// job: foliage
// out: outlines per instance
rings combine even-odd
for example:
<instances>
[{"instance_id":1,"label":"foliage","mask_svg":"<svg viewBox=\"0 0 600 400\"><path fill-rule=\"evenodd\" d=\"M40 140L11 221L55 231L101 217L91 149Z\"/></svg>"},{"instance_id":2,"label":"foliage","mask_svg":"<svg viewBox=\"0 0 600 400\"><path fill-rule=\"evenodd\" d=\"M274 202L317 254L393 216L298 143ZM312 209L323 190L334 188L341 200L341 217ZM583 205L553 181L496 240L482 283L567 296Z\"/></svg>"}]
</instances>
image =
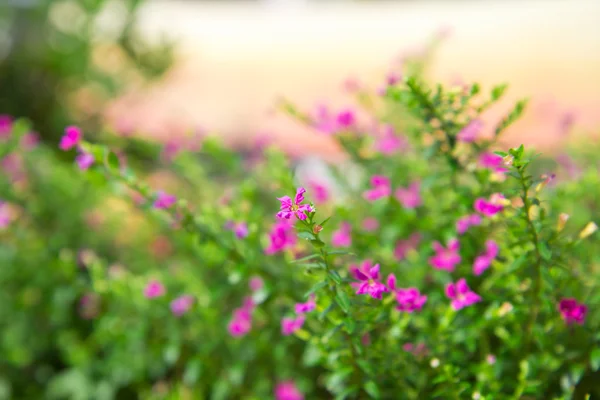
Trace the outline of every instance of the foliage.
<instances>
[{"instance_id":1,"label":"foliage","mask_svg":"<svg viewBox=\"0 0 600 400\"><path fill-rule=\"evenodd\" d=\"M398 398L561 399L599 396L598 240L589 221L598 221L598 166L583 169L576 181L534 174L538 156L520 147L492 153L497 137L521 115L526 103L520 101L487 138L481 136L480 115L502 96L506 86L497 86L486 96L478 85L454 88L430 87L416 75L391 83L382 94L358 93L379 123L367 129L356 112L322 110L315 117L286 102L284 109L339 142L358 174L345 165L328 165L325 176L294 177L289 159L272 147L245 158L209 138L192 150L181 148L171 157L149 166L137 160L126 160L120 149L130 145L123 139L95 143L80 139L77 128L69 128L61 146L76 158L80 168L61 165L52 151L43 146L28 148L22 144L29 127L22 122L15 123L2 143L2 157L23 160L19 171L5 162L0 196L10 210L2 235L0 389L16 398L155 398L268 399L325 398ZM158 155L162 150L147 144L148 153ZM308 190L293 197L300 185Z\"/></svg>"}]
</instances>

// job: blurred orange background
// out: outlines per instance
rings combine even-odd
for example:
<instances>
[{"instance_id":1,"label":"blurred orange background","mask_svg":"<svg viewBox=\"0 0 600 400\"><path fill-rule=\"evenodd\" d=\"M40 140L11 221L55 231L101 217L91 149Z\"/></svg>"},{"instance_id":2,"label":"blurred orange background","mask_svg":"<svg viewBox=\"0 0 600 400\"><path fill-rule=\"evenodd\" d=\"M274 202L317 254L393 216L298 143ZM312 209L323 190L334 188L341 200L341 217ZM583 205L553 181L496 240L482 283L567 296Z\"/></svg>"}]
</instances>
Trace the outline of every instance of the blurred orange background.
<instances>
[{"instance_id":1,"label":"blurred orange background","mask_svg":"<svg viewBox=\"0 0 600 400\"><path fill-rule=\"evenodd\" d=\"M600 126L600 0L445 1L398 1L346 2L274 0L252 2L228 2L152 1L146 5L141 15L141 24L147 37L168 36L177 42L177 63L164 79L150 87L139 87L114 103L107 114L111 123L124 129L135 129L163 138L180 135L189 130L202 128L220 134L229 141L244 142L257 135L268 135L289 150L327 154L336 153L331 139L300 126L286 116L272 113L276 98L282 95L308 110L320 101L326 101L336 106L353 104L341 85L347 78L354 77L375 89L403 55L420 51L429 38L441 30L449 35L436 54L430 72L431 80L443 82L480 82L485 89L505 81L511 86L504 103L485 116L492 122L518 98L528 97L532 100L526 116L507 133L506 142L535 144L538 148L552 150L562 145L561 120L575 117L573 135L594 135Z\"/></svg>"}]
</instances>

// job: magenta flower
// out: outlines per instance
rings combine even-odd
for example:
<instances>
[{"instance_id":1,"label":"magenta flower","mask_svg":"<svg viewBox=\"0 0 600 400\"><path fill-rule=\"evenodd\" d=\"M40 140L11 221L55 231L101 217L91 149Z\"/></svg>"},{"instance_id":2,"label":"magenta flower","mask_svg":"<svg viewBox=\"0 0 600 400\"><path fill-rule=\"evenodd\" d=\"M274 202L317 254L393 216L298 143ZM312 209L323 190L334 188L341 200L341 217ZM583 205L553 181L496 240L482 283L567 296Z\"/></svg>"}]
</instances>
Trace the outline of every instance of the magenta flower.
<instances>
[{"instance_id":1,"label":"magenta flower","mask_svg":"<svg viewBox=\"0 0 600 400\"><path fill-rule=\"evenodd\" d=\"M6 138L11 131L12 130L13 120L9 115L4 114L0 114L0 139L5 138Z\"/></svg>"},{"instance_id":2,"label":"magenta flower","mask_svg":"<svg viewBox=\"0 0 600 400\"><path fill-rule=\"evenodd\" d=\"M329 200L330 196L328 188L323 184L313 181L312 180L309 184L312 190L312 193L314 193L314 201L317 203L325 203Z\"/></svg>"},{"instance_id":3,"label":"magenta flower","mask_svg":"<svg viewBox=\"0 0 600 400\"><path fill-rule=\"evenodd\" d=\"M457 220L456 225L456 229L458 234L463 234L472 226L477 226L481 224L481 217L477 214L467 215L462 217Z\"/></svg>"},{"instance_id":4,"label":"magenta flower","mask_svg":"<svg viewBox=\"0 0 600 400\"><path fill-rule=\"evenodd\" d=\"M304 193L307 191L301 187L297 189L295 197L293 201L289 196L284 196L280 198L277 198L281 204L280 211L275 215L281 219L290 219L294 215L300 220L305 220L307 217L305 212L311 212L314 210L312 206L308 204L301 204L304 200Z\"/></svg>"},{"instance_id":5,"label":"magenta flower","mask_svg":"<svg viewBox=\"0 0 600 400\"><path fill-rule=\"evenodd\" d=\"M177 199L174 195L170 195L165 193L161 191L157 192L156 198L153 204L153 207L157 209L166 209L170 208L176 203Z\"/></svg>"},{"instance_id":6,"label":"magenta flower","mask_svg":"<svg viewBox=\"0 0 600 400\"><path fill-rule=\"evenodd\" d=\"M560 300L558 307L562 317L568 325L575 323L581 325L584 323L587 312L587 306L582 303L578 303L576 299L572 298L564 298Z\"/></svg>"},{"instance_id":7,"label":"magenta flower","mask_svg":"<svg viewBox=\"0 0 600 400\"><path fill-rule=\"evenodd\" d=\"M171 301L170 306L171 310L175 316L179 317L186 313L190 309L193 304L194 300L193 296L189 295L183 295Z\"/></svg>"},{"instance_id":8,"label":"magenta flower","mask_svg":"<svg viewBox=\"0 0 600 400\"><path fill-rule=\"evenodd\" d=\"M65 130L64 134L59 144L59 148L64 151L69 150L79 145L80 141L81 141L83 136L80 128L73 126L67 126Z\"/></svg>"},{"instance_id":9,"label":"magenta flower","mask_svg":"<svg viewBox=\"0 0 600 400\"><path fill-rule=\"evenodd\" d=\"M350 109L346 109L339 112L336 118L336 121L339 128L343 129L347 129L351 127L355 124L356 118L354 111Z\"/></svg>"},{"instance_id":10,"label":"magenta flower","mask_svg":"<svg viewBox=\"0 0 600 400\"><path fill-rule=\"evenodd\" d=\"M351 232L351 225L346 222L342 222L340 227L337 231L333 232L332 239L332 247L347 247L351 246L352 241Z\"/></svg>"},{"instance_id":11,"label":"magenta flower","mask_svg":"<svg viewBox=\"0 0 600 400\"><path fill-rule=\"evenodd\" d=\"M479 135L480 132L484 124L479 120L476 119L471 121L464 127L462 129L457 135L457 139L462 142L470 143L475 141Z\"/></svg>"},{"instance_id":12,"label":"magenta flower","mask_svg":"<svg viewBox=\"0 0 600 400\"><path fill-rule=\"evenodd\" d=\"M396 301L399 303L396 309L402 312L413 313L411 312L420 310L427 300L427 296L420 293L418 289L413 288L402 289L400 288L395 291Z\"/></svg>"},{"instance_id":13,"label":"magenta flower","mask_svg":"<svg viewBox=\"0 0 600 400\"><path fill-rule=\"evenodd\" d=\"M375 149L381 153L385 155L392 155L405 148L406 144L404 139L395 134L394 129L391 125L385 125L383 128L383 134L377 140L375 144Z\"/></svg>"},{"instance_id":14,"label":"magenta flower","mask_svg":"<svg viewBox=\"0 0 600 400\"><path fill-rule=\"evenodd\" d=\"M370 182L373 189L368 190L363 193L363 197L368 201L375 201L381 198L385 197L390 196L392 191L391 186L390 180L384 176L376 175L371 178Z\"/></svg>"},{"instance_id":15,"label":"magenta flower","mask_svg":"<svg viewBox=\"0 0 600 400\"><path fill-rule=\"evenodd\" d=\"M0 229L4 229L5 228L10 224L11 220L11 213L7 204L7 203L0 200Z\"/></svg>"},{"instance_id":16,"label":"magenta flower","mask_svg":"<svg viewBox=\"0 0 600 400\"><path fill-rule=\"evenodd\" d=\"M262 278L258 276L252 276L249 282L249 287L251 291L255 292L261 290L264 286L264 282Z\"/></svg>"},{"instance_id":17,"label":"magenta flower","mask_svg":"<svg viewBox=\"0 0 600 400\"><path fill-rule=\"evenodd\" d=\"M95 160L93 155L89 153L85 152L81 152L76 158L76 162L78 166L81 170L87 170L93 164Z\"/></svg>"},{"instance_id":18,"label":"magenta flower","mask_svg":"<svg viewBox=\"0 0 600 400\"><path fill-rule=\"evenodd\" d=\"M290 318L286 317L282 319L281 324L282 335L288 336L292 334L298 330L302 327L305 321L305 316L301 315L294 318Z\"/></svg>"},{"instance_id":19,"label":"magenta flower","mask_svg":"<svg viewBox=\"0 0 600 400\"><path fill-rule=\"evenodd\" d=\"M312 311L316 308L315 295L311 294L307 302L303 303L296 303L295 308L295 312L298 314L302 314L307 313Z\"/></svg>"},{"instance_id":20,"label":"magenta flower","mask_svg":"<svg viewBox=\"0 0 600 400\"><path fill-rule=\"evenodd\" d=\"M473 269L474 274L478 276L482 274L486 270L489 268L492 262L497 256L499 248L496 242L492 240L488 240L486 243L486 251L482 254L477 257L474 262Z\"/></svg>"},{"instance_id":21,"label":"magenta flower","mask_svg":"<svg viewBox=\"0 0 600 400\"><path fill-rule=\"evenodd\" d=\"M446 288L445 292L447 297L452 300L451 303L453 309L458 310L476 303L481 301L481 297L470 289L467 284L465 279L461 278L455 283L449 283Z\"/></svg>"},{"instance_id":22,"label":"magenta flower","mask_svg":"<svg viewBox=\"0 0 600 400\"><path fill-rule=\"evenodd\" d=\"M356 294L367 294L376 299L382 299L382 294L389 291L387 287L382 283L380 281L380 274L379 272L380 268L379 264L372 265L371 260L367 260L359 267L353 265L349 267L350 273L354 278L360 282L352 283L352 286L357 290Z\"/></svg>"},{"instance_id":23,"label":"magenta flower","mask_svg":"<svg viewBox=\"0 0 600 400\"><path fill-rule=\"evenodd\" d=\"M320 131L329 134L334 134L340 131L349 129L356 123L356 117L354 111L350 109L343 110L334 115L330 111L326 105L319 105L313 118L313 126Z\"/></svg>"},{"instance_id":24,"label":"magenta flower","mask_svg":"<svg viewBox=\"0 0 600 400\"><path fill-rule=\"evenodd\" d=\"M304 396L297 388L293 381L284 381L277 384L275 388L275 400L304 400Z\"/></svg>"},{"instance_id":25,"label":"magenta flower","mask_svg":"<svg viewBox=\"0 0 600 400\"><path fill-rule=\"evenodd\" d=\"M503 211L504 207L502 203L504 196L500 194L495 194L491 196L489 201L483 198L479 198L475 200L474 205L474 210L486 216L491 217L500 212Z\"/></svg>"},{"instance_id":26,"label":"magenta flower","mask_svg":"<svg viewBox=\"0 0 600 400\"><path fill-rule=\"evenodd\" d=\"M362 222L362 226L363 230L368 232L372 232L378 229L379 227L379 223L377 219L372 217L366 217Z\"/></svg>"},{"instance_id":27,"label":"magenta flower","mask_svg":"<svg viewBox=\"0 0 600 400\"><path fill-rule=\"evenodd\" d=\"M484 152L480 154L478 162L479 166L493 171L502 173L507 172L507 169L503 167L503 158L500 156L491 152Z\"/></svg>"},{"instance_id":28,"label":"magenta flower","mask_svg":"<svg viewBox=\"0 0 600 400\"><path fill-rule=\"evenodd\" d=\"M437 269L445 270L452 272L461 261L461 257L459 253L460 245L459 241L456 239L452 239L448 242L448 246L449 247L445 248L437 241L432 244L432 246L436 253L435 255L429 258L429 262L433 267Z\"/></svg>"},{"instance_id":29,"label":"magenta flower","mask_svg":"<svg viewBox=\"0 0 600 400\"><path fill-rule=\"evenodd\" d=\"M412 234L408 239L398 241L395 248L394 253L395 258L399 261L401 261L405 259L407 255L411 250L415 250L420 243L421 237L420 233L417 232Z\"/></svg>"},{"instance_id":30,"label":"magenta flower","mask_svg":"<svg viewBox=\"0 0 600 400\"><path fill-rule=\"evenodd\" d=\"M398 188L395 193L396 199L402 204L404 208L411 209L418 207L422 204L422 200L420 194L420 182L415 181L406 188Z\"/></svg>"},{"instance_id":31,"label":"magenta flower","mask_svg":"<svg viewBox=\"0 0 600 400\"><path fill-rule=\"evenodd\" d=\"M285 250L292 247L296 244L297 238L294 231L293 226L288 220L281 220L276 223L269 234L269 238L270 242L269 246L265 250L265 254L269 255L277 253Z\"/></svg>"},{"instance_id":32,"label":"magenta flower","mask_svg":"<svg viewBox=\"0 0 600 400\"><path fill-rule=\"evenodd\" d=\"M233 228L233 231L235 235L238 239L242 239L248 236L249 231L248 230L247 224L244 222L240 222L236 224L235 224Z\"/></svg>"},{"instance_id":33,"label":"magenta flower","mask_svg":"<svg viewBox=\"0 0 600 400\"><path fill-rule=\"evenodd\" d=\"M251 322L252 318L252 314L254 311L255 305L251 297L246 297L244 300L243 305L233 311L233 317L230 321L228 325L228 331L231 336L236 337L240 337L246 335L250 331L252 326Z\"/></svg>"},{"instance_id":34,"label":"magenta flower","mask_svg":"<svg viewBox=\"0 0 600 400\"><path fill-rule=\"evenodd\" d=\"M144 290L144 295L145 297L150 299L163 296L165 293L165 289L162 283L157 280L151 280L147 285Z\"/></svg>"}]
</instances>

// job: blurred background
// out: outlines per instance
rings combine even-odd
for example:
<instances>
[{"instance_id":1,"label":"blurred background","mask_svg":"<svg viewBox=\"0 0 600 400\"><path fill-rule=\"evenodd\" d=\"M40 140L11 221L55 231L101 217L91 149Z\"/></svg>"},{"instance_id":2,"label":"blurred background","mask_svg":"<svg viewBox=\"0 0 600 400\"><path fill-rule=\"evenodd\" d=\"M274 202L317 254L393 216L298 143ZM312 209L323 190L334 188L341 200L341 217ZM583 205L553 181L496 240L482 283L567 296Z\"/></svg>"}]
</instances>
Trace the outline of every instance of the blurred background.
<instances>
[{"instance_id":1,"label":"blurred background","mask_svg":"<svg viewBox=\"0 0 600 400\"><path fill-rule=\"evenodd\" d=\"M250 0L243 1L157 0L142 2L138 0L1 0L0 13L0 112L32 118L44 136L55 139L66 122L73 121L92 129L105 124L124 134L141 133L164 139L195 131L212 132L242 146L258 135L270 137L295 152L315 152L330 155L336 151L330 139L306 130L273 110L278 96L284 96L307 109L322 101L338 105L352 104L344 88L360 85L376 88L390 71L400 69L404 59L422 54L433 37L443 40L433 53L427 74L433 80L445 83L481 82L484 87L503 82L511 83L507 104L524 96L533 100L526 116L509 134L507 141L533 143L544 149L560 147L565 125L573 125L575 134L592 135L600 124L600 2L593 0L452 1ZM504 111L501 107L489 113L490 121ZM302 141L289 145L291 137L302 135Z\"/></svg>"}]
</instances>

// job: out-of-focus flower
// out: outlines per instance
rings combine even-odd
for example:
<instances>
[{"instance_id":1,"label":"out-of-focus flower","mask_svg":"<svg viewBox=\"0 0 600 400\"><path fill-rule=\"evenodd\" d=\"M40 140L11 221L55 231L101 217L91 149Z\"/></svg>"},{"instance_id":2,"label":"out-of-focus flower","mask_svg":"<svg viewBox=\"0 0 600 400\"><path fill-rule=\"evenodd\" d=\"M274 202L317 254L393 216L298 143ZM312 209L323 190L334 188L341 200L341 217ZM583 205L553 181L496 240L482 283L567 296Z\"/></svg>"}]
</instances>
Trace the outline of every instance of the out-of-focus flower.
<instances>
[{"instance_id":1,"label":"out-of-focus flower","mask_svg":"<svg viewBox=\"0 0 600 400\"><path fill-rule=\"evenodd\" d=\"M347 247L351 246L352 242L351 231L351 225L347 222L342 222L340 227L337 231L333 232L332 239L332 243L331 241L333 247Z\"/></svg>"},{"instance_id":2,"label":"out-of-focus flower","mask_svg":"<svg viewBox=\"0 0 600 400\"><path fill-rule=\"evenodd\" d=\"M81 170L85 170L89 169L92 164L93 164L95 160L93 155L89 153L83 152L81 152L76 158L76 162L78 166Z\"/></svg>"},{"instance_id":3,"label":"out-of-focus flower","mask_svg":"<svg viewBox=\"0 0 600 400\"><path fill-rule=\"evenodd\" d=\"M170 304L171 311L175 316L179 317L186 313L192 306L194 301L194 297L190 295L182 295L173 300Z\"/></svg>"},{"instance_id":4,"label":"out-of-focus flower","mask_svg":"<svg viewBox=\"0 0 600 400\"><path fill-rule=\"evenodd\" d=\"M40 140L39 137L38 133L34 132L29 132L25 134L24 134L22 138L21 139L21 146L24 150L29 151L33 149L38 145Z\"/></svg>"},{"instance_id":5,"label":"out-of-focus flower","mask_svg":"<svg viewBox=\"0 0 600 400\"><path fill-rule=\"evenodd\" d=\"M472 226L477 226L481 224L481 217L477 214L467 215L462 217L457 220L456 225L456 229L458 234L463 234Z\"/></svg>"},{"instance_id":6,"label":"out-of-focus flower","mask_svg":"<svg viewBox=\"0 0 600 400\"><path fill-rule=\"evenodd\" d=\"M363 230L368 232L372 232L378 229L379 227L379 222L376 218L370 217L366 217L362 222L362 226Z\"/></svg>"},{"instance_id":7,"label":"out-of-focus flower","mask_svg":"<svg viewBox=\"0 0 600 400\"><path fill-rule=\"evenodd\" d=\"M299 314L307 313L312 311L316 308L315 295L311 294L307 302L303 303L296 303L295 307L295 311L298 315Z\"/></svg>"},{"instance_id":8,"label":"out-of-focus flower","mask_svg":"<svg viewBox=\"0 0 600 400\"><path fill-rule=\"evenodd\" d=\"M230 335L234 337L240 337L245 335L251 330L252 324L251 325L252 315L255 305L251 297L246 297L244 301L242 306L234 310L233 317L230 321L227 328Z\"/></svg>"},{"instance_id":9,"label":"out-of-focus flower","mask_svg":"<svg viewBox=\"0 0 600 400\"><path fill-rule=\"evenodd\" d=\"M420 195L420 182L416 181L410 184L407 188L398 188L395 192L395 196L398 201L402 204L404 208L411 209L418 207L422 204L422 199Z\"/></svg>"},{"instance_id":10,"label":"out-of-focus flower","mask_svg":"<svg viewBox=\"0 0 600 400\"><path fill-rule=\"evenodd\" d=\"M504 209L504 196L500 194L495 194L490 197L490 201L483 198L479 198L475 200L474 205L474 210L486 216L491 217L500 212Z\"/></svg>"},{"instance_id":11,"label":"out-of-focus flower","mask_svg":"<svg viewBox=\"0 0 600 400\"><path fill-rule=\"evenodd\" d=\"M297 238L294 232L293 225L287 220L281 220L276 223L271 230L269 234L269 246L265 249L265 253L269 255L272 254L283 251L294 246L297 242Z\"/></svg>"},{"instance_id":12,"label":"out-of-focus flower","mask_svg":"<svg viewBox=\"0 0 600 400\"><path fill-rule=\"evenodd\" d=\"M0 201L0 229L4 229L5 228L11 223L12 217L10 210L7 203L1 200Z\"/></svg>"},{"instance_id":13,"label":"out-of-focus flower","mask_svg":"<svg viewBox=\"0 0 600 400\"><path fill-rule=\"evenodd\" d=\"M543 188L554 180L556 176L555 174L549 174L551 175L545 174L544 173L541 177L542 181L536 185L536 189L535 187L536 192L538 192L542 190Z\"/></svg>"},{"instance_id":14,"label":"out-of-focus flower","mask_svg":"<svg viewBox=\"0 0 600 400\"><path fill-rule=\"evenodd\" d=\"M489 268L492 262L497 256L499 250L498 246L496 242L492 240L488 240L486 243L486 251L475 259L473 266L473 270L474 274L478 276L482 274L486 270Z\"/></svg>"},{"instance_id":15,"label":"out-of-focus flower","mask_svg":"<svg viewBox=\"0 0 600 400\"><path fill-rule=\"evenodd\" d=\"M378 299L382 299L382 293L389 291L385 285L380 282L380 268L379 264L372 265L371 260L365 260L360 267L353 265L349 268L351 274L358 282L351 284L357 290L356 294L368 294L372 297Z\"/></svg>"},{"instance_id":16,"label":"out-of-focus flower","mask_svg":"<svg viewBox=\"0 0 600 400\"><path fill-rule=\"evenodd\" d=\"M275 388L275 400L304 400L304 396L298 389L293 381L284 381L277 384Z\"/></svg>"},{"instance_id":17,"label":"out-of-focus flower","mask_svg":"<svg viewBox=\"0 0 600 400\"><path fill-rule=\"evenodd\" d=\"M578 303L576 299L572 298L564 298L559 301L558 308L562 317L568 325L575 323L581 325L584 323L587 312L587 306L582 303Z\"/></svg>"},{"instance_id":18,"label":"out-of-focus flower","mask_svg":"<svg viewBox=\"0 0 600 400\"><path fill-rule=\"evenodd\" d=\"M225 224L225 229L227 229L233 231L237 239L242 239L246 237L247 237L249 232L247 224L243 222L236 223L232 221L229 221L229 222Z\"/></svg>"},{"instance_id":19,"label":"out-of-focus flower","mask_svg":"<svg viewBox=\"0 0 600 400\"><path fill-rule=\"evenodd\" d=\"M446 287L446 296L453 301L451 301L452 308L455 310L459 310L463 308L474 304L481 301L481 297L470 289L466 282L465 278L461 278L455 283L449 283Z\"/></svg>"},{"instance_id":20,"label":"out-of-focus flower","mask_svg":"<svg viewBox=\"0 0 600 400\"><path fill-rule=\"evenodd\" d=\"M249 285L250 290L254 292L260 290L264 287L264 283L263 279L259 276L254 276L250 278Z\"/></svg>"},{"instance_id":21,"label":"out-of-focus flower","mask_svg":"<svg viewBox=\"0 0 600 400\"><path fill-rule=\"evenodd\" d=\"M79 313L82 318L87 320L95 318L98 315L100 307L100 299L98 295L94 293L87 293L80 298L79 305Z\"/></svg>"},{"instance_id":22,"label":"out-of-focus flower","mask_svg":"<svg viewBox=\"0 0 600 400\"><path fill-rule=\"evenodd\" d=\"M59 144L59 148L64 151L69 150L79 145L83 137L81 129L75 126L67 126L65 130L64 134Z\"/></svg>"},{"instance_id":23,"label":"out-of-focus flower","mask_svg":"<svg viewBox=\"0 0 600 400\"><path fill-rule=\"evenodd\" d=\"M461 261L461 257L459 253L460 247L460 242L456 239L451 239L448 243L448 247L446 248L444 247L437 241L432 244L432 246L436 253L434 256L430 257L429 262L433 267L437 269L446 270L452 272Z\"/></svg>"},{"instance_id":24,"label":"out-of-focus flower","mask_svg":"<svg viewBox=\"0 0 600 400\"><path fill-rule=\"evenodd\" d=\"M593 222L589 222L579 234L579 239L584 239L588 237L594 233L598 230L598 226Z\"/></svg>"},{"instance_id":25,"label":"out-of-focus flower","mask_svg":"<svg viewBox=\"0 0 600 400\"><path fill-rule=\"evenodd\" d=\"M399 261L404 260L409 252L416 249L419 244L421 240L421 233L415 232L407 239L398 241L394 250L394 257Z\"/></svg>"},{"instance_id":26,"label":"out-of-focus flower","mask_svg":"<svg viewBox=\"0 0 600 400\"><path fill-rule=\"evenodd\" d=\"M504 174L507 170L504 166L503 157L490 152L482 152L479 157L478 163L480 167L488 169L494 172Z\"/></svg>"},{"instance_id":27,"label":"out-of-focus flower","mask_svg":"<svg viewBox=\"0 0 600 400\"><path fill-rule=\"evenodd\" d=\"M315 181L311 181L309 184L312 190L312 193L314 193L314 201L317 203L325 203L329 200L330 196L329 191L326 185L323 184Z\"/></svg>"},{"instance_id":28,"label":"out-of-focus flower","mask_svg":"<svg viewBox=\"0 0 600 400\"><path fill-rule=\"evenodd\" d=\"M294 215L301 220L305 220L307 217L305 213L314 211L313 207L309 204L301 204L304 200L304 193L307 191L301 187L297 189L295 197L293 201L289 196L284 196L280 198L276 198L281 202L280 211L275 215L281 219L290 219Z\"/></svg>"},{"instance_id":29,"label":"out-of-focus flower","mask_svg":"<svg viewBox=\"0 0 600 400\"><path fill-rule=\"evenodd\" d=\"M13 121L12 117L8 115L4 114L0 114L0 139L3 139L7 137L10 133L12 129Z\"/></svg>"},{"instance_id":30,"label":"out-of-focus flower","mask_svg":"<svg viewBox=\"0 0 600 400\"><path fill-rule=\"evenodd\" d=\"M481 130L483 126L483 124L480 120L476 119L471 121L464 127L462 129L457 135L457 139L462 142L470 143L475 141L478 137Z\"/></svg>"},{"instance_id":31,"label":"out-of-focus flower","mask_svg":"<svg viewBox=\"0 0 600 400\"><path fill-rule=\"evenodd\" d=\"M398 305L396 309L402 312L412 313L412 312L420 310L427 300L427 296L421 294L417 288L399 288L395 290L395 295Z\"/></svg>"},{"instance_id":32,"label":"out-of-focus flower","mask_svg":"<svg viewBox=\"0 0 600 400\"><path fill-rule=\"evenodd\" d=\"M163 285L160 281L156 280L151 280L146 286L144 290L144 295L145 297L150 299L162 296L165 294L165 289Z\"/></svg>"},{"instance_id":33,"label":"out-of-focus flower","mask_svg":"<svg viewBox=\"0 0 600 400\"><path fill-rule=\"evenodd\" d=\"M559 232L563 230L570 216L569 215L565 213L561 213L558 217L557 228L556 228Z\"/></svg>"},{"instance_id":34,"label":"out-of-focus flower","mask_svg":"<svg viewBox=\"0 0 600 400\"><path fill-rule=\"evenodd\" d=\"M298 330L302 327L305 321L305 317L302 315L300 315L295 318L284 317L281 322L281 329L283 335L288 336L292 334Z\"/></svg>"},{"instance_id":35,"label":"out-of-focus flower","mask_svg":"<svg viewBox=\"0 0 600 400\"><path fill-rule=\"evenodd\" d=\"M389 125L385 125L383 128L383 133L378 138L375 144L375 149L379 152L386 155L391 155L396 153L400 151L406 147L406 141L395 133L393 126Z\"/></svg>"},{"instance_id":36,"label":"out-of-focus flower","mask_svg":"<svg viewBox=\"0 0 600 400\"><path fill-rule=\"evenodd\" d=\"M177 198L173 195L171 195L161 191L160 191L158 192L157 193L156 198L153 204L154 208L161 209L167 209L171 207L177 202Z\"/></svg>"},{"instance_id":37,"label":"out-of-focus flower","mask_svg":"<svg viewBox=\"0 0 600 400\"><path fill-rule=\"evenodd\" d=\"M384 176L376 175L371 178L370 182L373 189L368 190L363 193L363 197L368 201L375 201L381 198L390 196L392 191L391 186L390 179Z\"/></svg>"}]
</instances>

